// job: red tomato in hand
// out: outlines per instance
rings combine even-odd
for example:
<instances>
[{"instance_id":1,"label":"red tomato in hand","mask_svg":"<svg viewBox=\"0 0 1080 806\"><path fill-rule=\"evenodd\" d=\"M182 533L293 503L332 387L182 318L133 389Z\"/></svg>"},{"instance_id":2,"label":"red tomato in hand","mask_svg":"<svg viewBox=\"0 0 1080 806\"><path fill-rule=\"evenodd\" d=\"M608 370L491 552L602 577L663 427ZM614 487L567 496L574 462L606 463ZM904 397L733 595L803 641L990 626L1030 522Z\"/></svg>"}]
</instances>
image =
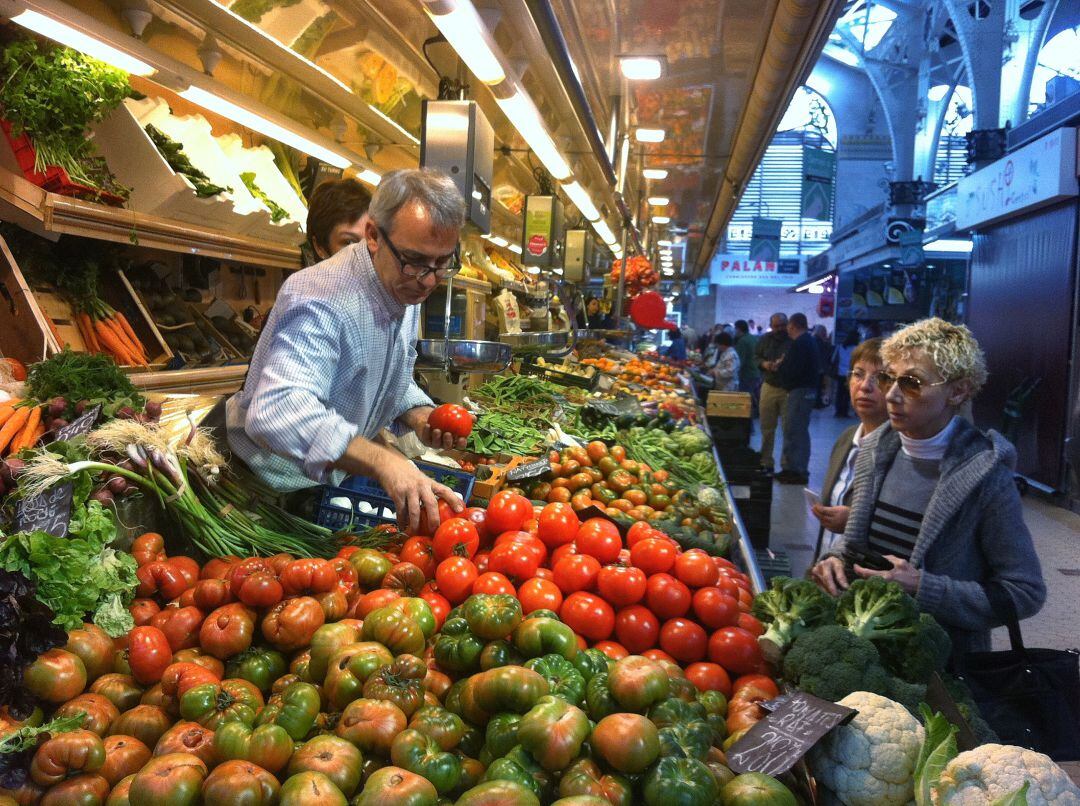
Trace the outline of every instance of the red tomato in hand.
<instances>
[{"instance_id":1,"label":"red tomato in hand","mask_svg":"<svg viewBox=\"0 0 1080 806\"><path fill-rule=\"evenodd\" d=\"M534 577L521 585L517 594L522 606L523 613L527 615L535 610L546 609L558 612L563 603L563 595L558 586L552 581L538 577Z\"/></svg>"},{"instance_id":2,"label":"red tomato in hand","mask_svg":"<svg viewBox=\"0 0 1080 806\"><path fill-rule=\"evenodd\" d=\"M133 676L138 683L145 685L157 683L161 678L165 670L172 662L173 651L165 634L158 628L151 626L135 627L129 634L128 651L128 660Z\"/></svg>"},{"instance_id":3,"label":"red tomato in hand","mask_svg":"<svg viewBox=\"0 0 1080 806\"><path fill-rule=\"evenodd\" d=\"M473 426L473 418L464 407L454 404L443 404L433 409L428 418L428 424L431 428L452 434L456 438L465 438L471 434Z\"/></svg>"},{"instance_id":4,"label":"red tomato in hand","mask_svg":"<svg viewBox=\"0 0 1080 806\"><path fill-rule=\"evenodd\" d=\"M501 573L489 571L481 574L477 577L472 587L472 594L486 594L490 595L499 594L503 594L516 595L516 590L514 586L506 576Z\"/></svg>"},{"instance_id":5,"label":"red tomato in hand","mask_svg":"<svg viewBox=\"0 0 1080 806\"><path fill-rule=\"evenodd\" d=\"M559 611L560 618L578 634L592 641L606 640L611 635L615 625L615 613L609 604L597 595L583 592L577 592L570 595L563 603Z\"/></svg>"},{"instance_id":6,"label":"red tomato in hand","mask_svg":"<svg viewBox=\"0 0 1080 806\"><path fill-rule=\"evenodd\" d=\"M612 522L602 518L591 518L582 524L577 534L576 541L579 553L595 557L603 564L611 563L616 561L623 546L622 539L617 527Z\"/></svg>"},{"instance_id":7,"label":"red tomato in hand","mask_svg":"<svg viewBox=\"0 0 1080 806\"><path fill-rule=\"evenodd\" d=\"M677 547L669 540L665 538L654 538L650 537L639 541L631 549L631 561L633 565L641 569L649 576L670 571L674 565L678 551Z\"/></svg>"},{"instance_id":8,"label":"red tomato in hand","mask_svg":"<svg viewBox=\"0 0 1080 806\"><path fill-rule=\"evenodd\" d=\"M436 583L441 593L454 605L461 603L470 595L473 584L476 580L478 575L476 567L467 557L449 557L437 566L435 576Z\"/></svg>"},{"instance_id":9,"label":"red tomato in hand","mask_svg":"<svg viewBox=\"0 0 1080 806\"><path fill-rule=\"evenodd\" d=\"M607 565L599 570L596 580L597 590L602 597L614 606L619 608L635 604L643 598L646 591L647 579L645 573L636 567L616 565Z\"/></svg>"},{"instance_id":10,"label":"red tomato in hand","mask_svg":"<svg viewBox=\"0 0 1080 806\"><path fill-rule=\"evenodd\" d=\"M693 611L699 622L710 629L718 629L725 626L733 626L737 624L740 613L737 599L722 592L718 587L708 587L697 590L694 594L692 600Z\"/></svg>"},{"instance_id":11,"label":"red tomato in hand","mask_svg":"<svg viewBox=\"0 0 1080 806\"><path fill-rule=\"evenodd\" d=\"M639 605L633 605L619 611L615 619L615 634L618 640L630 653L639 654L655 646L659 633L659 622L655 615L646 607Z\"/></svg>"},{"instance_id":12,"label":"red tomato in hand","mask_svg":"<svg viewBox=\"0 0 1080 806\"><path fill-rule=\"evenodd\" d=\"M578 591L589 590L593 588L601 568L600 562L594 557L582 554L572 554L564 557L557 562L553 570L554 574L554 581L564 595L568 595Z\"/></svg>"},{"instance_id":13,"label":"red tomato in hand","mask_svg":"<svg viewBox=\"0 0 1080 806\"><path fill-rule=\"evenodd\" d=\"M702 588L715 585L720 575L719 570L707 553L699 549L692 549L678 554L674 566L674 575L691 588Z\"/></svg>"},{"instance_id":14,"label":"red tomato in hand","mask_svg":"<svg viewBox=\"0 0 1080 806\"><path fill-rule=\"evenodd\" d=\"M749 632L737 627L724 627L717 630L711 637L708 644L708 654L710 661L720 664L727 672L742 675L757 672L764 663L756 637Z\"/></svg>"},{"instance_id":15,"label":"red tomato in hand","mask_svg":"<svg viewBox=\"0 0 1080 806\"><path fill-rule=\"evenodd\" d=\"M659 638L661 648L682 663L692 663L702 660L706 654L708 637L704 629L694 621L684 618L672 618L661 627Z\"/></svg>"},{"instance_id":16,"label":"red tomato in hand","mask_svg":"<svg viewBox=\"0 0 1080 806\"><path fill-rule=\"evenodd\" d=\"M652 575L648 580L646 591L646 604L653 613L660 619L665 620L684 616L690 609L692 598L689 588L684 584L668 574L661 573Z\"/></svg>"},{"instance_id":17,"label":"red tomato in hand","mask_svg":"<svg viewBox=\"0 0 1080 806\"><path fill-rule=\"evenodd\" d=\"M533 512L531 502L523 496L509 491L502 491L493 496L487 508L486 520L489 533L496 534L519 530L524 522L532 517Z\"/></svg>"},{"instance_id":18,"label":"red tomato in hand","mask_svg":"<svg viewBox=\"0 0 1080 806\"><path fill-rule=\"evenodd\" d=\"M580 520L577 514L569 504L556 502L546 505L542 510L538 518L538 536L546 545L550 549L570 543L576 538L580 527Z\"/></svg>"},{"instance_id":19,"label":"red tomato in hand","mask_svg":"<svg viewBox=\"0 0 1080 806\"><path fill-rule=\"evenodd\" d=\"M453 517L442 522L436 531L432 542L436 563L454 555L471 558L478 552L480 540L479 534L475 526L470 520L460 517Z\"/></svg>"}]
</instances>

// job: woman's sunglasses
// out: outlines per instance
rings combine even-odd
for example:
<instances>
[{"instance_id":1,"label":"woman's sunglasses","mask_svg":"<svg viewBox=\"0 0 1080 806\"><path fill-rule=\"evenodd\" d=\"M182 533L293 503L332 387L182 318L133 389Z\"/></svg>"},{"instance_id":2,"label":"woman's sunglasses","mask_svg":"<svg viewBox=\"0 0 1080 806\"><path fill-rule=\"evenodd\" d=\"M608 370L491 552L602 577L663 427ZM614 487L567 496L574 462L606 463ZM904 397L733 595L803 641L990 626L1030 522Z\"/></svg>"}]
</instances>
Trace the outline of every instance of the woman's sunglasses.
<instances>
[{"instance_id":1,"label":"woman's sunglasses","mask_svg":"<svg viewBox=\"0 0 1080 806\"><path fill-rule=\"evenodd\" d=\"M920 397L924 388L934 387L946 384L949 380L944 380L932 383L923 381L918 377L911 375L894 375L884 371L879 371L875 377L879 388L883 391L888 391L896 383L903 395L910 398L916 398Z\"/></svg>"}]
</instances>

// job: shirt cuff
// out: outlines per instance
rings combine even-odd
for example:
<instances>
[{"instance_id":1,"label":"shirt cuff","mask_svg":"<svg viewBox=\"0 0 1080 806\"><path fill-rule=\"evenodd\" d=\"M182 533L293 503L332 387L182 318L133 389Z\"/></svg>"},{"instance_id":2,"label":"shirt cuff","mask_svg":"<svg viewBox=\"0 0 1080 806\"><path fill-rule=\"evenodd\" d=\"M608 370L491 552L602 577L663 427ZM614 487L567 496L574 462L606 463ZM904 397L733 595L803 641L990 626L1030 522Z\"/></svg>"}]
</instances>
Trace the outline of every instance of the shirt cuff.
<instances>
[{"instance_id":1,"label":"shirt cuff","mask_svg":"<svg viewBox=\"0 0 1080 806\"><path fill-rule=\"evenodd\" d=\"M322 430L311 444L307 455L303 458L302 466L305 476L321 484L326 484L330 482L334 464L344 455L349 445L361 431L360 426L337 417L331 428Z\"/></svg>"}]
</instances>

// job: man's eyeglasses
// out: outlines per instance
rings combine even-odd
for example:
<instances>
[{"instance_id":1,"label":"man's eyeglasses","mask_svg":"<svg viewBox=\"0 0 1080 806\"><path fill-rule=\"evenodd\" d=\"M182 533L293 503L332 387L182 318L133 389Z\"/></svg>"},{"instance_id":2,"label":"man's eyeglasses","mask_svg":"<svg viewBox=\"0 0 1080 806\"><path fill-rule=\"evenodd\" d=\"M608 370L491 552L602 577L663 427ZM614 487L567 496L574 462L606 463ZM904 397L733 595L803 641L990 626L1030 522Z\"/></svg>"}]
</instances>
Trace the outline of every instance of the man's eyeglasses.
<instances>
[{"instance_id":1,"label":"man's eyeglasses","mask_svg":"<svg viewBox=\"0 0 1080 806\"><path fill-rule=\"evenodd\" d=\"M431 274L435 275L437 279L442 280L457 274L461 267L459 243L452 254L440 260L444 265L431 265L405 259L382 228L376 227L379 234L398 263L400 272L407 277L420 280Z\"/></svg>"},{"instance_id":2,"label":"man's eyeglasses","mask_svg":"<svg viewBox=\"0 0 1080 806\"><path fill-rule=\"evenodd\" d=\"M913 375L894 375L884 371L879 371L875 377L879 388L883 391L888 391L894 384L898 385L903 395L910 398L917 398L921 396L924 387L928 388L946 384L949 380L943 380L936 382L925 382Z\"/></svg>"}]
</instances>

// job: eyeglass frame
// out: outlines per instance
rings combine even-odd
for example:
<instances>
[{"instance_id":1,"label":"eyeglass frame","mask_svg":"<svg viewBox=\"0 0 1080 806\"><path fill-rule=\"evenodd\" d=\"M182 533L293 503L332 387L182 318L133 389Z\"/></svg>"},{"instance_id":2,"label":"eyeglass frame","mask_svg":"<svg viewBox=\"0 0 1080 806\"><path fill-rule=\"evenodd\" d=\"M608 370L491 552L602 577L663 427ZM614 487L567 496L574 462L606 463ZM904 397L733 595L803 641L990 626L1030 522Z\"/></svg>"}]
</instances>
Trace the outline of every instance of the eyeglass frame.
<instances>
[{"instance_id":1,"label":"eyeglass frame","mask_svg":"<svg viewBox=\"0 0 1080 806\"><path fill-rule=\"evenodd\" d=\"M461 246L459 241L450 257L450 264L444 267L437 267L427 264L418 263L404 259L386 232L380 227L376 225L376 229L380 236L399 265L399 272L410 279L422 280L431 275L435 275L436 279L442 280L456 275L462 267L460 256L460 250ZM421 269L421 274L412 274L406 271L406 267L413 267Z\"/></svg>"},{"instance_id":2,"label":"eyeglass frame","mask_svg":"<svg viewBox=\"0 0 1080 806\"><path fill-rule=\"evenodd\" d=\"M901 392L907 397L913 399L920 398L924 387L931 388L949 383L949 378L936 382L925 382L916 376L908 374L900 375L893 375L884 370L880 370L874 376L878 386L881 390L887 392L895 384L899 386ZM914 383L914 388L910 390L905 388L904 381Z\"/></svg>"}]
</instances>

